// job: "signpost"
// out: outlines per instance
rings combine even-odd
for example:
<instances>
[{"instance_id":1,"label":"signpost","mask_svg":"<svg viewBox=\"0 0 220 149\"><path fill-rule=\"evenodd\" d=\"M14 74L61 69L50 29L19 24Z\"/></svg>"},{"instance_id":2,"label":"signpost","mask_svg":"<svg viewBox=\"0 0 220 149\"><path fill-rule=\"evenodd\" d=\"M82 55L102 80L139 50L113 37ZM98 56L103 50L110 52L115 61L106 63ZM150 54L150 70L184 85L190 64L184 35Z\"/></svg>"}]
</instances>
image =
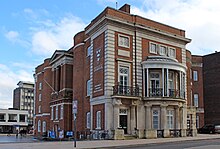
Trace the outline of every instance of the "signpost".
<instances>
[{"instance_id":1,"label":"signpost","mask_svg":"<svg viewBox=\"0 0 220 149\"><path fill-rule=\"evenodd\" d=\"M72 113L73 112L74 128L74 147L76 147L76 121L77 107L77 103L78 105L77 100L73 100L72 109L73 107L72 111L73 109Z\"/></svg>"}]
</instances>

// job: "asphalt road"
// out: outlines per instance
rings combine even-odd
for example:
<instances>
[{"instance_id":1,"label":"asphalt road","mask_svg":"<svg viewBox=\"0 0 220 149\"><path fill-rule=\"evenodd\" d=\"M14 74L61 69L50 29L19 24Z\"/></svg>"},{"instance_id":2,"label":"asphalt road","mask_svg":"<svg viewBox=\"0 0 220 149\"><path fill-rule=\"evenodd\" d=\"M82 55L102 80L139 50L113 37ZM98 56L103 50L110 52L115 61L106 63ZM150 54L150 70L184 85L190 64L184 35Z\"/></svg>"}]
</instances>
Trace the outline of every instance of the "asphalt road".
<instances>
[{"instance_id":1,"label":"asphalt road","mask_svg":"<svg viewBox=\"0 0 220 149\"><path fill-rule=\"evenodd\" d=\"M165 143L150 144L144 145L138 145L131 147L133 146L127 147L129 146L119 147L115 147L118 149L220 149L220 139L214 139L210 140L210 139L208 140L204 140L186 141L175 142Z\"/></svg>"}]
</instances>

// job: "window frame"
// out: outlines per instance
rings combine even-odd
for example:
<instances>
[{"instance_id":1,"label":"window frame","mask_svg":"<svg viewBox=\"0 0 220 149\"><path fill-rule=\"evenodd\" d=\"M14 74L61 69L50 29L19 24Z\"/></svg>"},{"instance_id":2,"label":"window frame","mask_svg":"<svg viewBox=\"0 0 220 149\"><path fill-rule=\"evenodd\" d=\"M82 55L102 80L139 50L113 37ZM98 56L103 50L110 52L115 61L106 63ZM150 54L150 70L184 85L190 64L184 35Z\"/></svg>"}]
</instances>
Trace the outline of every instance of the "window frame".
<instances>
[{"instance_id":1,"label":"window frame","mask_svg":"<svg viewBox=\"0 0 220 149\"><path fill-rule=\"evenodd\" d=\"M161 129L160 128L160 110L158 109L152 109L152 125L153 129ZM155 123L156 121L154 121L154 117L157 117L157 124ZM157 111L157 114L154 114L155 111ZM157 125L157 128L155 126Z\"/></svg>"},{"instance_id":2,"label":"window frame","mask_svg":"<svg viewBox=\"0 0 220 149\"><path fill-rule=\"evenodd\" d=\"M97 111L96 114L96 129L101 129L101 111Z\"/></svg>"},{"instance_id":3,"label":"window frame","mask_svg":"<svg viewBox=\"0 0 220 149\"><path fill-rule=\"evenodd\" d=\"M174 114L175 116L174 110L167 110L166 117L167 115L167 128L170 129L174 129L174 124L175 126L174 121Z\"/></svg>"},{"instance_id":4,"label":"window frame","mask_svg":"<svg viewBox=\"0 0 220 149\"><path fill-rule=\"evenodd\" d=\"M86 128L89 129L91 128L91 114L92 113L88 112L86 114Z\"/></svg>"},{"instance_id":5,"label":"window frame","mask_svg":"<svg viewBox=\"0 0 220 149\"><path fill-rule=\"evenodd\" d=\"M92 47L90 45L87 49L87 56L88 58L91 54Z\"/></svg>"},{"instance_id":6,"label":"window frame","mask_svg":"<svg viewBox=\"0 0 220 149\"><path fill-rule=\"evenodd\" d=\"M158 44L153 42L149 42L149 53L153 54L157 54L157 50L158 52L157 47ZM152 51L152 45L155 45L155 51Z\"/></svg>"},{"instance_id":7,"label":"window frame","mask_svg":"<svg viewBox=\"0 0 220 149\"><path fill-rule=\"evenodd\" d=\"M193 81L198 81L198 71L197 70L193 70Z\"/></svg>"},{"instance_id":8,"label":"window frame","mask_svg":"<svg viewBox=\"0 0 220 149\"><path fill-rule=\"evenodd\" d=\"M64 107L63 103L60 107L60 119L63 119Z\"/></svg>"},{"instance_id":9,"label":"window frame","mask_svg":"<svg viewBox=\"0 0 220 149\"><path fill-rule=\"evenodd\" d=\"M121 34L118 34L118 46L126 48L130 48L130 36ZM128 40L128 45L123 44L125 43L121 44L120 41L121 37L122 38L127 38Z\"/></svg>"},{"instance_id":10,"label":"window frame","mask_svg":"<svg viewBox=\"0 0 220 149\"><path fill-rule=\"evenodd\" d=\"M39 105L38 108L38 113L41 113L41 105Z\"/></svg>"},{"instance_id":11,"label":"window frame","mask_svg":"<svg viewBox=\"0 0 220 149\"><path fill-rule=\"evenodd\" d=\"M159 47L159 54L162 56L167 56L167 46L161 44ZM163 54L161 51L162 46L165 50L165 52Z\"/></svg>"},{"instance_id":12,"label":"window frame","mask_svg":"<svg viewBox=\"0 0 220 149\"><path fill-rule=\"evenodd\" d=\"M41 120L38 120L38 132L41 132Z\"/></svg>"},{"instance_id":13,"label":"window frame","mask_svg":"<svg viewBox=\"0 0 220 149\"><path fill-rule=\"evenodd\" d=\"M194 93L193 97L194 101L193 99L194 105L195 107L199 107L199 94L198 93Z\"/></svg>"},{"instance_id":14,"label":"window frame","mask_svg":"<svg viewBox=\"0 0 220 149\"><path fill-rule=\"evenodd\" d=\"M42 124L42 131L43 133L46 132L46 121L43 121Z\"/></svg>"},{"instance_id":15,"label":"window frame","mask_svg":"<svg viewBox=\"0 0 220 149\"><path fill-rule=\"evenodd\" d=\"M39 90L42 90L42 82L39 82Z\"/></svg>"},{"instance_id":16,"label":"window frame","mask_svg":"<svg viewBox=\"0 0 220 149\"><path fill-rule=\"evenodd\" d=\"M88 80L87 81L86 85L87 89L87 96L90 96L91 94L91 80L90 79Z\"/></svg>"},{"instance_id":17,"label":"window frame","mask_svg":"<svg viewBox=\"0 0 220 149\"><path fill-rule=\"evenodd\" d=\"M41 101L42 101L42 94L40 93L38 97L38 100Z\"/></svg>"},{"instance_id":18,"label":"window frame","mask_svg":"<svg viewBox=\"0 0 220 149\"><path fill-rule=\"evenodd\" d=\"M168 49L168 55L167 53L168 57L175 58L176 58L176 48L170 47ZM171 54L171 50L175 51L174 52L174 55Z\"/></svg>"},{"instance_id":19,"label":"window frame","mask_svg":"<svg viewBox=\"0 0 220 149\"><path fill-rule=\"evenodd\" d=\"M55 116L55 120L58 120L58 105L56 105L56 111Z\"/></svg>"},{"instance_id":20,"label":"window frame","mask_svg":"<svg viewBox=\"0 0 220 149\"><path fill-rule=\"evenodd\" d=\"M51 120L55 119L54 118L54 107L52 105L51 110Z\"/></svg>"}]
</instances>

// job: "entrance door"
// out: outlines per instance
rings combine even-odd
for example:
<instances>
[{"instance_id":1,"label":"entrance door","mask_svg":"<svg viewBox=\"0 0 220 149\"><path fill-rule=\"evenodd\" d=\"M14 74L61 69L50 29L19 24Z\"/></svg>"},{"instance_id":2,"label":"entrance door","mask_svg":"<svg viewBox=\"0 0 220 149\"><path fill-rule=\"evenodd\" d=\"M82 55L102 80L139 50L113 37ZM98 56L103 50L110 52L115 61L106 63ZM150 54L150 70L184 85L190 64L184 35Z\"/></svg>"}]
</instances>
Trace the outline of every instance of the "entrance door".
<instances>
[{"instance_id":1,"label":"entrance door","mask_svg":"<svg viewBox=\"0 0 220 149\"><path fill-rule=\"evenodd\" d=\"M124 129L124 134L127 134L127 115L120 115L120 123L119 124L122 129Z\"/></svg>"}]
</instances>

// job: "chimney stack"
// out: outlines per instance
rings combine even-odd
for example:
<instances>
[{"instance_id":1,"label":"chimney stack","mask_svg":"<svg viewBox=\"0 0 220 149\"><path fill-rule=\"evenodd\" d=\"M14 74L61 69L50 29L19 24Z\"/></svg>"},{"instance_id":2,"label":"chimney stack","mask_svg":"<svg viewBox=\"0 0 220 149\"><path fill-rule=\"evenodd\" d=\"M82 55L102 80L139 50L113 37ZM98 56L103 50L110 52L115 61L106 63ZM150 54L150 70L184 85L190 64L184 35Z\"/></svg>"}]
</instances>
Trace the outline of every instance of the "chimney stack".
<instances>
[{"instance_id":1,"label":"chimney stack","mask_svg":"<svg viewBox=\"0 0 220 149\"><path fill-rule=\"evenodd\" d=\"M118 9L122 11L123 11L130 14L130 5L126 4L125 4L120 8Z\"/></svg>"}]
</instances>

